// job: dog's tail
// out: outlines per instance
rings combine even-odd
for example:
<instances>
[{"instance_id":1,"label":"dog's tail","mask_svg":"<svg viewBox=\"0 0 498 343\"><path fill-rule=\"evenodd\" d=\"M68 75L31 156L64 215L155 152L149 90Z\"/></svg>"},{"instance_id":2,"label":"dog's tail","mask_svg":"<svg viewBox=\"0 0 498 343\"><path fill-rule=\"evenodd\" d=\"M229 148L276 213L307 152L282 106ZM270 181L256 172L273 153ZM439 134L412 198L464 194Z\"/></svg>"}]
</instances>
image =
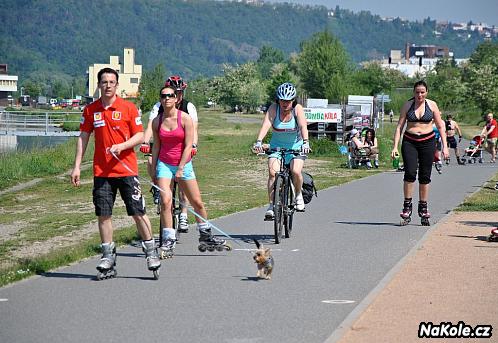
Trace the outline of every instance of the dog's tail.
<instances>
[{"instance_id":1,"label":"dog's tail","mask_svg":"<svg viewBox=\"0 0 498 343\"><path fill-rule=\"evenodd\" d=\"M257 248L258 249L260 249L261 244L257 241L259 240L253 239L253 241L254 241Z\"/></svg>"}]
</instances>

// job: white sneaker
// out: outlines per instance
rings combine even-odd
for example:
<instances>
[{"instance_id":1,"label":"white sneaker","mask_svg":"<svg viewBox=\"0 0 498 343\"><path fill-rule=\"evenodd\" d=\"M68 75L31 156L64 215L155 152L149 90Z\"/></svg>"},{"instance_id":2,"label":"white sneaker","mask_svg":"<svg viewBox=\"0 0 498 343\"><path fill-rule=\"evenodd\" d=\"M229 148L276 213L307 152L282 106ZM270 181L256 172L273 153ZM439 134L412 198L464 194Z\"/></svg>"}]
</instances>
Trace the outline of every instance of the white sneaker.
<instances>
[{"instance_id":1,"label":"white sneaker","mask_svg":"<svg viewBox=\"0 0 498 343\"><path fill-rule=\"evenodd\" d=\"M178 228L179 232L186 233L189 231L189 226L187 217L180 215L179 220L179 226Z\"/></svg>"},{"instance_id":2,"label":"white sneaker","mask_svg":"<svg viewBox=\"0 0 498 343\"><path fill-rule=\"evenodd\" d=\"M273 205L270 205L266 211L265 214L265 219L273 219L274 216Z\"/></svg>"},{"instance_id":3,"label":"white sneaker","mask_svg":"<svg viewBox=\"0 0 498 343\"><path fill-rule=\"evenodd\" d=\"M302 194L298 194L295 199L296 203L296 210L299 211L303 211L305 210L305 206L304 201Z\"/></svg>"}]
</instances>

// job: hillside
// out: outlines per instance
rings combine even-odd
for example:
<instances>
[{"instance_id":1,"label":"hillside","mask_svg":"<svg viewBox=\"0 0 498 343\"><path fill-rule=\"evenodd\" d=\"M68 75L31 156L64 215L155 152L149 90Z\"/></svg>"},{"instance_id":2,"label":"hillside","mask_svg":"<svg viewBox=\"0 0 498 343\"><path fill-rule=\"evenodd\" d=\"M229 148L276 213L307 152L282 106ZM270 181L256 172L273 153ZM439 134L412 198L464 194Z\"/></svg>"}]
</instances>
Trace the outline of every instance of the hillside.
<instances>
[{"instance_id":1,"label":"hillside","mask_svg":"<svg viewBox=\"0 0 498 343\"><path fill-rule=\"evenodd\" d=\"M288 54L299 50L300 42L309 38L313 33L328 29L340 39L355 62L386 55L389 49L403 49L406 41L421 44L446 44L454 51L456 57L467 57L482 39L478 35L463 40L450 31L437 38L433 34L435 22L428 20L423 23L411 23L398 21L386 22L366 11L358 14L336 8L334 17L330 17L325 7L282 4L265 4L251 5L242 3L194 0L116 0L112 1L40 0L3 0L0 18L2 25L0 36L0 63L8 63L10 73L21 75L21 79L29 76L33 71L55 71L74 76L83 76L91 63L107 63L111 54L121 56L124 47L134 47L136 52L136 62L148 70L161 62L169 72L180 73L189 78L219 74L223 63L243 63L257 58L261 46L270 45Z\"/></svg>"}]
</instances>

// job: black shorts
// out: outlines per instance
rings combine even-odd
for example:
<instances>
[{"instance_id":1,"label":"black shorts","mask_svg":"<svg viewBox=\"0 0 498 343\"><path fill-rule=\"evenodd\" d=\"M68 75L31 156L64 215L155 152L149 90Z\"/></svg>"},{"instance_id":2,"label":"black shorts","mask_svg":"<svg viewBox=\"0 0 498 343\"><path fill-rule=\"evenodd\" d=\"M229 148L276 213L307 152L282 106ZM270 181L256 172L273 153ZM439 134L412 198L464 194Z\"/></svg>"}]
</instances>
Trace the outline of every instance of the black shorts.
<instances>
[{"instance_id":1,"label":"black shorts","mask_svg":"<svg viewBox=\"0 0 498 343\"><path fill-rule=\"evenodd\" d=\"M93 202L95 206L95 214L98 216L108 216L112 215L112 211L116 197L118 189L121 197L125 204L128 216L143 215L146 213L145 206L145 201L142 195L138 177L134 176L128 176L126 177L94 177L93 198Z\"/></svg>"},{"instance_id":2,"label":"black shorts","mask_svg":"<svg viewBox=\"0 0 498 343\"><path fill-rule=\"evenodd\" d=\"M449 148L456 149L457 147L457 141L455 136L450 136L452 137L447 137L447 143Z\"/></svg>"}]
</instances>

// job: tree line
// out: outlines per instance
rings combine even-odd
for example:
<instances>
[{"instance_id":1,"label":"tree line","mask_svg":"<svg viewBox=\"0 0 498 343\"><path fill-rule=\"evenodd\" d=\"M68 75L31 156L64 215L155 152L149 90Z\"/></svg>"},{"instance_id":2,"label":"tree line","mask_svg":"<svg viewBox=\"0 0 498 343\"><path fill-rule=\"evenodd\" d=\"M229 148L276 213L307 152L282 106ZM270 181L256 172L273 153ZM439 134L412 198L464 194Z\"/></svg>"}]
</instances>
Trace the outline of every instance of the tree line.
<instances>
[{"instance_id":1,"label":"tree line","mask_svg":"<svg viewBox=\"0 0 498 343\"><path fill-rule=\"evenodd\" d=\"M199 78L190 82L187 96L199 106L206 105L210 100L233 111L236 106L244 108L248 112L254 112L262 105L274 100L276 87L283 82L294 82L301 96L328 99L329 103L344 103L348 95L376 95L381 93L392 94L398 89L410 89L417 80L425 79L429 85L430 98L436 100L443 112L461 113L471 113L471 120L480 120L481 115L498 110L498 50L498 42L482 42L471 55L469 61L458 67L453 59L446 58L439 60L433 72L411 78L395 70L384 70L379 63L369 63L359 68L353 61L338 38L327 30L316 34L301 43L299 52L286 59L282 50L269 46L262 46L257 61L236 65L225 65L222 75L211 78ZM147 111L157 100L159 90L165 79L164 66L158 65L153 70L146 72L141 85L141 106L143 111ZM398 111L404 98L397 102L386 104L386 110Z\"/></svg>"}]
</instances>

